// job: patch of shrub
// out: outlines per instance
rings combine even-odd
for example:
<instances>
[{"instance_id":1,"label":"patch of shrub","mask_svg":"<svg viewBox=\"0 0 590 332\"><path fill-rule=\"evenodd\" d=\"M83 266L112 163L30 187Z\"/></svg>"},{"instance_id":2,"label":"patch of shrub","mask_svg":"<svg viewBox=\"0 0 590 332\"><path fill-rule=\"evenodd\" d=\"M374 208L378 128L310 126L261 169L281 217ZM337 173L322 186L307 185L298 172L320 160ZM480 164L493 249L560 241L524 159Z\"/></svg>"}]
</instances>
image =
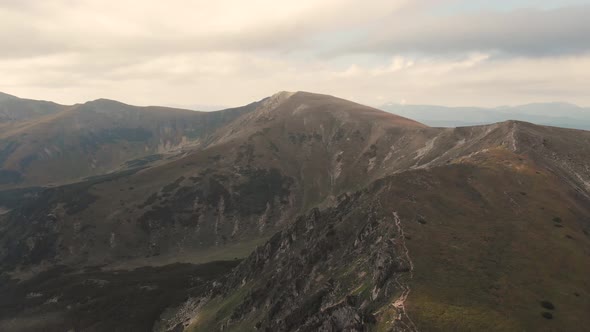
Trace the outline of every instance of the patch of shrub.
<instances>
[{"instance_id":1,"label":"patch of shrub","mask_svg":"<svg viewBox=\"0 0 590 332\"><path fill-rule=\"evenodd\" d=\"M541 314L543 318L550 320L553 319L553 315L549 312L542 312Z\"/></svg>"},{"instance_id":2,"label":"patch of shrub","mask_svg":"<svg viewBox=\"0 0 590 332\"><path fill-rule=\"evenodd\" d=\"M554 310L555 308L555 307L550 301L542 300L544 301L540 301L541 306L546 309L550 310Z\"/></svg>"}]
</instances>

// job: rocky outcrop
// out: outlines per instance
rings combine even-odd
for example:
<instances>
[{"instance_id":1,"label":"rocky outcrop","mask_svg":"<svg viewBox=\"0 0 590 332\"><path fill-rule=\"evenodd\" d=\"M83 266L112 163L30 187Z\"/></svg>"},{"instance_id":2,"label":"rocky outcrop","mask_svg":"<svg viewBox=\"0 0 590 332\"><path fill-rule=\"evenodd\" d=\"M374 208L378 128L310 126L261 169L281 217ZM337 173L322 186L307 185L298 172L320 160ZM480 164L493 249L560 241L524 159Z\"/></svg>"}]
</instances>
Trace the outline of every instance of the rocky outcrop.
<instances>
[{"instance_id":1,"label":"rocky outcrop","mask_svg":"<svg viewBox=\"0 0 590 332\"><path fill-rule=\"evenodd\" d=\"M314 209L308 214L297 219L292 226L274 235L265 245L258 248L236 268L225 283L212 292L210 302L239 293L244 293L233 306L228 306L226 316L216 318L216 322L199 321L198 311L193 322L198 330L243 329L251 325L262 331L366 331L375 324L377 311L384 307L389 311L397 313L398 309L393 306L393 302L403 291L410 271L394 216L378 202L368 205L358 200L361 193L350 195L341 195L337 206L323 210ZM407 326L411 324L405 316L394 314L396 323L391 325ZM201 310L208 309L206 304Z\"/></svg>"}]
</instances>

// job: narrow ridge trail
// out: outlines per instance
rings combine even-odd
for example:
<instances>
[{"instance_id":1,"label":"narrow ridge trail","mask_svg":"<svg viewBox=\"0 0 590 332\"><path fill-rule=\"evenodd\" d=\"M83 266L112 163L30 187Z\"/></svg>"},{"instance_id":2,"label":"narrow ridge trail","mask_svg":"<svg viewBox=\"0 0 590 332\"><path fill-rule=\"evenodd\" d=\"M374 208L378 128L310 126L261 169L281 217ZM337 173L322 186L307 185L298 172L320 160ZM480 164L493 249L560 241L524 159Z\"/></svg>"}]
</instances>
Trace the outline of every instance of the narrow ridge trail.
<instances>
[{"instance_id":1,"label":"narrow ridge trail","mask_svg":"<svg viewBox=\"0 0 590 332\"><path fill-rule=\"evenodd\" d=\"M394 220L398 233L398 245L402 248L404 259L409 267L409 278L408 282L404 282L400 279L405 278L400 275L396 276L396 283L402 291L400 295L391 305L397 310L399 314L396 320L402 323L410 331L418 331L414 323L407 313L405 306L408 297L411 291L409 284L409 282L413 277L414 264L410 257L409 250L405 242L405 235L404 230L401 224L401 220L397 212L393 211ZM405 319L407 322L404 321L404 317Z\"/></svg>"}]
</instances>

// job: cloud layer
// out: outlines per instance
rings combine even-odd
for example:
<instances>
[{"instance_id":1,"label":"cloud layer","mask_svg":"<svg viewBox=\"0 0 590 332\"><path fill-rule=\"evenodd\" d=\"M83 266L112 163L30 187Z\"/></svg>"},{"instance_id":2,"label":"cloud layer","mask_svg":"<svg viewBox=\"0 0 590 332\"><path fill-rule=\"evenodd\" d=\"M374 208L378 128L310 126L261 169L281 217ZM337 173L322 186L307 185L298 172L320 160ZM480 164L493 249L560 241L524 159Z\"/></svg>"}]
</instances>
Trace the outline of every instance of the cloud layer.
<instances>
[{"instance_id":1,"label":"cloud layer","mask_svg":"<svg viewBox=\"0 0 590 332\"><path fill-rule=\"evenodd\" d=\"M590 5L549 10L521 9L509 12L494 12L486 11L459 15L403 17L377 27L372 35L362 44L353 46L352 50L389 53L417 52L427 54L455 54L465 52L489 52L507 55L538 56L565 55L584 54L590 50Z\"/></svg>"},{"instance_id":2,"label":"cloud layer","mask_svg":"<svg viewBox=\"0 0 590 332\"><path fill-rule=\"evenodd\" d=\"M51 99L66 104L104 97L139 104L191 105L196 104L235 105L246 103L281 90L307 90L334 94L368 104L379 104L386 101L456 105L494 105L562 100L590 106L590 18L590 4L543 9L533 2L521 1L521 5L467 6L461 1L350 0L248 1L235 0L211 1L172 0L167 2L130 0L108 1L86 0L5 0L0 3L0 91L31 98Z\"/></svg>"}]
</instances>

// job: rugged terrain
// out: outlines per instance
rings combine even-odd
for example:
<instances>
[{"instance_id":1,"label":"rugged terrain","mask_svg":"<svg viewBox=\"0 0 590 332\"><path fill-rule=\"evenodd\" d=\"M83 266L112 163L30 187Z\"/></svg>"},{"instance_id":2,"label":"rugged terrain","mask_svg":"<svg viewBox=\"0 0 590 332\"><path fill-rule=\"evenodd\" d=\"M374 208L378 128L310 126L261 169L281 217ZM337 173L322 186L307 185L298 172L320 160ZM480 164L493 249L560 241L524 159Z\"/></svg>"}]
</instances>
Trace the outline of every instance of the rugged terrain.
<instances>
[{"instance_id":1,"label":"rugged terrain","mask_svg":"<svg viewBox=\"0 0 590 332\"><path fill-rule=\"evenodd\" d=\"M139 108L104 100L66 107L27 100L22 117L6 111L2 135L2 172L12 174L0 194L0 270L3 274L1 327L17 331L78 329L87 330L210 330L323 331L573 330L589 322L590 298L590 188L590 132L533 125L515 121L473 127L437 128L334 97L303 92L282 92L246 107L209 113L156 108ZM108 323L105 317L114 313L109 305L123 289L137 298L132 310L121 308L114 311L125 317ZM54 172L52 167L66 169L74 160L78 171ZM49 155L43 152L53 146L62 152ZM134 307L153 298L154 305ZM94 149L82 149L85 138ZM136 138L136 130L150 134ZM21 100L7 97L14 104Z\"/></svg>"}]
</instances>

